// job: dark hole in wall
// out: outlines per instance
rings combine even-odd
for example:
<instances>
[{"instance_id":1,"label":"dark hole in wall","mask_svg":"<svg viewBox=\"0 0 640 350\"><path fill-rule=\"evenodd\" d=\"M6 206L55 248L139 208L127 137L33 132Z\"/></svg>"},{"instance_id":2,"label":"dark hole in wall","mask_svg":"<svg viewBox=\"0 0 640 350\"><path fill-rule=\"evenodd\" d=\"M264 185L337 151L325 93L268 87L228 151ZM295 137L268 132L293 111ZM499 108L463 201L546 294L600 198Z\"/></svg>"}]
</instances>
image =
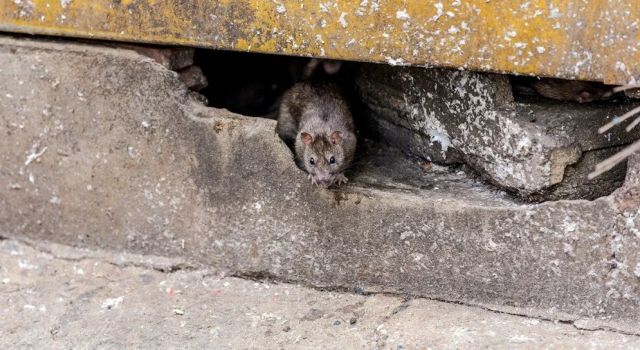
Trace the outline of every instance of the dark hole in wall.
<instances>
[{"instance_id":1,"label":"dark hole in wall","mask_svg":"<svg viewBox=\"0 0 640 350\"><path fill-rule=\"evenodd\" d=\"M218 108L225 108L233 112L245 115L276 118L280 98L285 91L297 82L303 80L303 72L306 66L310 62L311 58L211 50L197 49L194 58L195 64L201 68L209 83L200 93L206 97L210 106ZM316 69L310 79L326 79L333 80L340 84L347 94L352 95L352 79L353 73L358 65L354 63L345 63L337 75L327 76L321 69Z\"/></svg>"},{"instance_id":2,"label":"dark hole in wall","mask_svg":"<svg viewBox=\"0 0 640 350\"><path fill-rule=\"evenodd\" d=\"M238 114L276 119L282 94L295 83L304 79L302 72L312 58L305 58L262 54L196 49L194 63L201 68L208 81L208 86L199 92L208 99L209 106L227 109ZM345 63L339 74L329 75L318 69L309 79L334 81L341 87L350 104L358 132L359 144L353 166L347 173L348 178L352 175L357 179L370 178L373 171L378 179L382 176L414 187L435 186L430 180L426 180L417 175L430 166L431 160L428 156L415 154L406 143L419 137L412 129L399 127L404 131L396 139L381 131L386 128L368 107L362 103L360 93L356 93L356 81L360 68L366 69L372 64L360 63ZM607 194L620 185L624 175L624 166L621 165L606 178L599 179L602 185L592 186L601 190L579 191L583 184L578 181L563 181L562 186L556 186L542 193L529 196L524 201L541 202L547 200L584 198L593 199ZM550 99L539 95L530 87L535 78L510 76L510 80L516 102L534 105L550 105L567 102ZM450 172L457 173L462 170L474 180L482 177L473 168L455 161L446 165ZM567 167L567 176L576 173L576 178L582 178L582 173L595 164L596 157L588 157L589 161ZM625 97L615 96L613 100L592 102L598 105L626 101ZM536 125L540 122L537 118L538 114L532 113L528 121ZM404 151L403 160L399 160L398 150ZM413 169L416 164L418 168L409 174L405 169ZM513 199L523 199L516 192ZM428 148L428 139L421 142ZM522 86L530 90L523 93ZM398 106L388 106L392 110ZM390 67L391 73L396 68Z\"/></svg>"},{"instance_id":3,"label":"dark hole in wall","mask_svg":"<svg viewBox=\"0 0 640 350\"><path fill-rule=\"evenodd\" d=\"M291 67L301 60L282 56L208 50L196 50L194 62L201 68L209 83L207 87L199 92L208 98L210 107L225 108L233 112L245 115L254 116L268 115L276 110L279 98L284 91L293 84L294 79Z\"/></svg>"}]
</instances>

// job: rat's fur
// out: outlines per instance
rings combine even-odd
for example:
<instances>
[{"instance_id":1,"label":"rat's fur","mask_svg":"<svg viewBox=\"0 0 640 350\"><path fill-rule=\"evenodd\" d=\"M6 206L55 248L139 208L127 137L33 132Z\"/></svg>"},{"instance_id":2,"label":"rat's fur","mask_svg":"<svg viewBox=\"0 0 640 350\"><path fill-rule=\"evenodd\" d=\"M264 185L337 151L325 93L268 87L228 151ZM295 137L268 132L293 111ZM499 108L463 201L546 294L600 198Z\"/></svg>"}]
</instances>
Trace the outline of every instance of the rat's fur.
<instances>
[{"instance_id":1,"label":"rat's fur","mask_svg":"<svg viewBox=\"0 0 640 350\"><path fill-rule=\"evenodd\" d=\"M290 145L294 145L297 160L300 167L307 171L313 183L324 187L328 187L335 183L339 184L348 180L343 173L352 162L356 146L356 140L353 119L346 102L336 85L329 83L322 83L302 82L295 85L285 93L280 107L277 128L277 132L282 139ZM336 160L334 164L329 163L332 157Z\"/></svg>"},{"instance_id":2,"label":"rat's fur","mask_svg":"<svg viewBox=\"0 0 640 350\"><path fill-rule=\"evenodd\" d=\"M593 82L568 80L547 78L543 78L534 82L532 85L536 92L545 97L562 101L570 101L584 103L607 99L612 97L612 87L601 83Z\"/></svg>"}]
</instances>

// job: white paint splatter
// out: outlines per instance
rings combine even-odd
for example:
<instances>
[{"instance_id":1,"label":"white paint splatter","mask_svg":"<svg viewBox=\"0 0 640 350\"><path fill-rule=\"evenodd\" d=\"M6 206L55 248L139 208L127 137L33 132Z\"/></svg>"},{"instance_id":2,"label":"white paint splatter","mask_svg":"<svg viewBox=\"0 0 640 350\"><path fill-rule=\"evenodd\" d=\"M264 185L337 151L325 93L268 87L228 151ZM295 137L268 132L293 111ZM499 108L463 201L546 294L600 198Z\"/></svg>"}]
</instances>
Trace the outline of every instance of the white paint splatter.
<instances>
[{"instance_id":1,"label":"white paint splatter","mask_svg":"<svg viewBox=\"0 0 640 350\"><path fill-rule=\"evenodd\" d=\"M437 21L443 14L443 4L440 2L437 3L433 5L436 9L437 13L432 17L432 21Z\"/></svg>"},{"instance_id":2,"label":"white paint splatter","mask_svg":"<svg viewBox=\"0 0 640 350\"><path fill-rule=\"evenodd\" d=\"M515 31L509 31L505 33L504 39L508 41L512 41L510 40L517 35L517 32Z\"/></svg>"},{"instance_id":3,"label":"white paint splatter","mask_svg":"<svg viewBox=\"0 0 640 350\"><path fill-rule=\"evenodd\" d=\"M285 8L284 4L280 3L276 8L277 13L281 14L286 12L286 6Z\"/></svg>"},{"instance_id":4,"label":"white paint splatter","mask_svg":"<svg viewBox=\"0 0 640 350\"><path fill-rule=\"evenodd\" d=\"M539 45L536 49L537 52L541 54L545 52L546 51L544 47L540 46Z\"/></svg>"},{"instance_id":5,"label":"white paint splatter","mask_svg":"<svg viewBox=\"0 0 640 350\"><path fill-rule=\"evenodd\" d=\"M385 58L387 62L387 63L393 66L403 65L405 64L402 58L397 58L387 57Z\"/></svg>"},{"instance_id":6,"label":"white paint splatter","mask_svg":"<svg viewBox=\"0 0 640 350\"><path fill-rule=\"evenodd\" d=\"M406 9L402 9L404 10L397 11L396 14L396 18L402 20L406 20L410 19L410 17L407 12Z\"/></svg>"},{"instance_id":7,"label":"white paint splatter","mask_svg":"<svg viewBox=\"0 0 640 350\"><path fill-rule=\"evenodd\" d=\"M347 13L343 12L342 12L340 16L338 21L343 28L345 28L349 25L348 24L345 17L346 17Z\"/></svg>"},{"instance_id":8,"label":"white paint splatter","mask_svg":"<svg viewBox=\"0 0 640 350\"><path fill-rule=\"evenodd\" d=\"M74 0L60 0L60 5L64 8L65 8Z\"/></svg>"}]
</instances>

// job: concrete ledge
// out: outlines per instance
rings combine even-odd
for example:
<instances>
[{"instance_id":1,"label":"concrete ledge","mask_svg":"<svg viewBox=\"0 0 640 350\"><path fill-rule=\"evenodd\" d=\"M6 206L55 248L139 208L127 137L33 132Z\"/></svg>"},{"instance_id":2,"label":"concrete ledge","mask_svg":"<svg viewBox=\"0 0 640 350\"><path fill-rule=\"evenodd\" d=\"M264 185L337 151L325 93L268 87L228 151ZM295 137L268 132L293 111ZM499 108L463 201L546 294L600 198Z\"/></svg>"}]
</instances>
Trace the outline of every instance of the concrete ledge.
<instances>
[{"instance_id":1,"label":"concrete ledge","mask_svg":"<svg viewBox=\"0 0 640 350\"><path fill-rule=\"evenodd\" d=\"M321 287L410 294L479 305L553 319L581 320L592 327L610 327L638 333L640 257L638 251L636 181L637 169L632 165L626 187L611 196L592 201L558 201L534 205L522 204L462 174L451 174L445 169L422 170L419 165L399 157L391 158L366 156L353 171L351 185L334 192L310 187L303 173L294 166L290 152L274 133L275 121L233 115L225 111L206 108L190 100L188 91L174 72L135 52L102 47L16 39L0 38L0 151L0 236L44 239L76 246L101 247L129 252L184 258L196 264L216 266L238 275L264 275Z\"/></svg>"}]
</instances>

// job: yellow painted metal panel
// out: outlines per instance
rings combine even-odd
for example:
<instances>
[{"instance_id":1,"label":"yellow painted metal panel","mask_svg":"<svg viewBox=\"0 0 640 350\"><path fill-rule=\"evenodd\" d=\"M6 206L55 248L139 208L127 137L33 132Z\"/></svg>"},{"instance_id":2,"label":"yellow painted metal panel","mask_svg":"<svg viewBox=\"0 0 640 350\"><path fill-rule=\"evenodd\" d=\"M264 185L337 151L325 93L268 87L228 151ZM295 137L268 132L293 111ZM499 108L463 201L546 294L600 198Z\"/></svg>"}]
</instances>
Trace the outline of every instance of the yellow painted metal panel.
<instances>
[{"instance_id":1,"label":"yellow painted metal panel","mask_svg":"<svg viewBox=\"0 0 640 350\"><path fill-rule=\"evenodd\" d=\"M539 0L517 1L473 0L428 1L420 0L237 0L189 0L173 1L151 0L0 0L0 30L4 31L205 47L256 52L313 56L401 64L454 67L476 70L552 76L620 83L640 81L640 1L604 0Z\"/></svg>"}]
</instances>

